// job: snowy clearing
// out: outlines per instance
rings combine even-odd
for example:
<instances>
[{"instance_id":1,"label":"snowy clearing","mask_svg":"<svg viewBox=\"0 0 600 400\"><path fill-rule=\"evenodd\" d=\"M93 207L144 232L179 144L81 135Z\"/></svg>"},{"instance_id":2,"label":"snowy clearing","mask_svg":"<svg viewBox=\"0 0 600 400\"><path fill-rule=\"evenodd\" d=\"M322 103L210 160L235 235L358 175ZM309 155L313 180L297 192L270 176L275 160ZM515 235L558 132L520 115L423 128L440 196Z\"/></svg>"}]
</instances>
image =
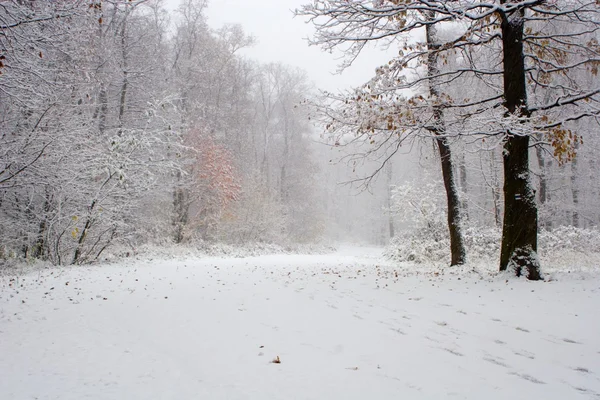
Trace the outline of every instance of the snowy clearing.
<instances>
[{"instance_id":1,"label":"snowy clearing","mask_svg":"<svg viewBox=\"0 0 600 400\"><path fill-rule=\"evenodd\" d=\"M127 264L43 270L0 278L0 392L5 399L397 399L461 398L487 399L600 399L600 321L596 314L600 306L600 279L598 273L554 273L551 282L532 282L459 270L453 275L407 273L408 268L380 261L378 249L348 249L344 253L311 256L283 255L248 258L214 258L177 260L131 261Z\"/></svg>"}]
</instances>

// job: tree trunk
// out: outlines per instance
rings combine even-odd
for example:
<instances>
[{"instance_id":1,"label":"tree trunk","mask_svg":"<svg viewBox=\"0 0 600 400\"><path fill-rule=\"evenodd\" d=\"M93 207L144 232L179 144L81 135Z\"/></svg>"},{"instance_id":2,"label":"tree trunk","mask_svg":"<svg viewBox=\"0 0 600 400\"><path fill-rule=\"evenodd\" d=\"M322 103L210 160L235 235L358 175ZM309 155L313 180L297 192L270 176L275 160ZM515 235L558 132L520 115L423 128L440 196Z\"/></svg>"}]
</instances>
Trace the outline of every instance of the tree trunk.
<instances>
[{"instance_id":1,"label":"tree trunk","mask_svg":"<svg viewBox=\"0 0 600 400\"><path fill-rule=\"evenodd\" d=\"M389 160L386 167L386 181L387 191L386 202L388 217L388 232L390 240L394 238L395 234L395 230L394 223L393 214L391 210L392 206L392 192L391 187L393 180L393 165L391 160Z\"/></svg>"},{"instance_id":2,"label":"tree trunk","mask_svg":"<svg viewBox=\"0 0 600 400\"><path fill-rule=\"evenodd\" d=\"M286 202L288 199L288 187L286 166L289 158L289 138L288 138L290 131L289 127L288 116L286 106L286 102L283 102L282 107L282 112L284 121L283 138L284 141L283 146L283 152L281 160L280 179L280 197L283 202Z\"/></svg>"},{"instance_id":3,"label":"tree trunk","mask_svg":"<svg viewBox=\"0 0 600 400\"><path fill-rule=\"evenodd\" d=\"M76 264L81 262L80 258L82 253L82 248L85 240L91 227L92 223L92 214L96 205L96 200L93 200L89 208L89 214L87 218L86 222L79 238L76 249L74 253L72 264Z\"/></svg>"},{"instance_id":4,"label":"tree trunk","mask_svg":"<svg viewBox=\"0 0 600 400\"><path fill-rule=\"evenodd\" d=\"M446 137L445 138L446 130L442 107L433 105L434 127L429 129L437 136L436 142L438 146L440 157L442 173L447 197L448 217L448 226L450 239L451 255L451 266L464 264L466 260L466 253L464 247L460 224L460 203L457 189L454 178L450 146ZM430 100L434 101L438 100L439 95L435 77L439 73L438 62L438 55L437 51L439 47L436 43L436 28L432 25L427 25L426 30L427 45L429 50L427 63L429 80L429 90ZM435 18L435 13L431 12L428 16L431 20Z\"/></svg>"},{"instance_id":5,"label":"tree trunk","mask_svg":"<svg viewBox=\"0 0 600 400\"><path fill-rule=\"evenodd\" d=\"M461 202L462 210L462 216L466 222L469 218L468 205L467 197L468 189L467 171L465 158L465 154L463 153L460 159L459 168L461 189L463 194L463 198Z\"/></svg>"},{"instance_id":6,"label":"tree trunk","mask_svg":"<svg viewBox=\"0 0 600 400\"><path fill-rule=\"evenodd\" d=\"M454 180L451 155L451 151L446 138L438 138L437 141L440 157L444 184L446 190L448 209L448 226L450 235L451 255L451 265L457 265L464 264L466 257L461 230L460 225L460 205L458 193Z\"/></svg>"},{"instance_id":7,"label":"tree trunk","mask_svg":"<svg viewBox=\"0 0 600 400\"><path fill-rule=\"evenodd\" d=\"M504 166L504 195L505 203L500 266L501 271L513 267L517 276L524 274L531 280L537 280L541 279L540 267L536 252L537 248L537 208L534 191L530 184L529 161L529 137L516 135L509 130L505 139L503 156ZM504 85L505 105L509 113L521 116L528 116L523 44L524 12L521 8L503 16L501 27L503 44Z\"/></svg>"},{"instance_id":8,"label":"tree trunk","mask_svg":"<svg viewBox=\"0 0 600 400\"><path fill-rule=\"evenodd\" d=\"M47 247L46 238L48 223L47 219L50 211L49 194L46 188L45 195L46 197L44 202L43 211L39 225L36 244L34 250L33 257L41 259L45 259L48 252Z\"/></svg>"},{"instance_id":9,"label":"tree trunk","mask_svg":"<svg viewBox=\"0 0 600 400\"><path fill-rule=\"evenodd\" d=\"M98 117L98 127L100 134L105 134L108 109L108 98L107 89L105 81L106 77L105 68L105 60L99 56L96 76L100 80L99 84L98 103L94 115L94 119ZM102 50L104 45L104 32L102 24L99 22L97 29L97 47L98 55L102 54ZM99 21L101 21L104 16L102 10L98 11Z\"/></svg>"},{"instance_id":10,"label":"tree trunk","mask_svg":"<svg viewBox=\"0 0 600 400\"><path fill-rule=\"evenodd\" d=\"M546 169L545 158L543 154L543 150L540 146L536 146L536 156L538 161L539 173L539 189L538 193L539 199L539 203L543 206L547 201L547 182ZM549 229L552 223L546 218L544 218L538 223L547 229Z\"/></svg>"},{"instance_id":11,"label":"tree trunk","mask_svg":"<svg viewBox=\"0 0 600 400\"><path fill-rule=\"evenodd\" d=\"M491 185L490 183L493 204L494 208L494 221L496 227L501 227L502 222L501 219L501 211L500 207L501 203L500 194L500 186L498 180L497 166L495 153L493 150L490 154L490 161L491 181Z\"/></svg>"},{"instance_id":12,"label":"tree trunk","mask_svg":"<svg viewBox=\"0 0 600 400\"><path fill-rule=\"evenodd\" d=\"M98 116L99 122L98 127L101 134L105 132L106 128L106 124L108 109L108 103L106 86L104 82L100 83L99 101L100 105L99 106L99 112Z\"/></svg>"},{"instance_id":13,"label":"tree trunk","mask_svg":"<svg viewBox=\"0 0 600 400\"><path fill-rule=\"evenodd\" d=\"M126 108L126 104L128 87L129 82L128 79L128 59L127 46L126 33L128 13L127 9L126 9L122 23L120 34L120 39L122 58L122 69L123 79L121 87L120 99L119 106L119 113L118 117L119 123L119 136L121 136L124 125L124 116Z\"/></svg>"},{"instance_id":14,"label":"tree trunk","mask_svg":"<svg viewBox=\"0 0 600 400\"><path fill-rule=\"evenodd\" d=\"M539 194L539 198L540 204L545 204L547 200L547 185L545 159L541 146L536 146L536 155L538 160L538 164L540 171Z\"/></svg>"},{"instance_id":15,"label":"tree trunk","mask_svg":"<svg viewBox=\"0 0 600 400\"><path fill-rule=\"evenodd\" d=\"M573 207L572 222L573 226L578 228L580 226L579 209L579 191L577 185L578 169L578 165L577 158L574 158L571 163L571 186ZM579 145L575 141L575 150L577 150Z\"/></svg>"},{"instance_id":16,"label":"tree trunk","mask_svg":"<svg viewBox=\"0 0 600 400\"><path fill-rule=\"evenodd\" d=\"M189 219L189 208L190 204L189 199L189 191L180 186L180 181L177 186L174 188L173 197L173 218L172 223L174 227L174 242L178 244L183 242L185 239L185 232ZM181 173L177 174L178 181L181 180Z\"/></svg>"}]
</instances>

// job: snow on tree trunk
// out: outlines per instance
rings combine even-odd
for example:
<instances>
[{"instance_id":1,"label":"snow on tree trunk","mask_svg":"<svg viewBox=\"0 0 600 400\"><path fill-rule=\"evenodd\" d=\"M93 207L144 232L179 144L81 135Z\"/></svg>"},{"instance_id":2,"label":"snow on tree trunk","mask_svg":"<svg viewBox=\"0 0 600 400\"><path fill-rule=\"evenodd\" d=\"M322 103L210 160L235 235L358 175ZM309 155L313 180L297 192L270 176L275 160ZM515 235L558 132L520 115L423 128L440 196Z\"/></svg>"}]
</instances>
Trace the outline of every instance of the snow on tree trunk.
<instances>
[{"instance_id":1,"label":"snow on tree trunk","mask_svg":"<svg viewBox=\"0 0 600 400\"><path fill-rule=\"evenodd\" d=\"M443 179L447 198L448 216L448 226L450 238L451 256L451 266L465 264L466 254L461 233L460 218L460 202L454 176L452 159L450 146L446 137L446 130L443 111L439 105L439 93L434 76L439 74L437 49L440 45L436 45L436 29L434 25L427 25L426 30L426 36L428 51L427 65L429 80L429 94L433 103L433 118L435 126L431 129L437 137L436 140L439 151ZM431 20L435 19L435 13L431 11L427 17Z\"/></svg>"},{"instance_id":2,"label":"snow on tree trunk","mask_svg":"<svg viewBox=\"0 0 600 400\"><path fill-rule=\"evenodd\" d=\"M504 193L505 203L500 265L500 270L506 270L509 266L514 268L516 275L526 275L528 279L535 280L541 279L540 266L536 253L537 249L537 208L534 191L531 186L529 174L529 136L521 136L509 130L505 139L503 156L504 166ZM504 16L501 26L503 45L504 84L505 106L510 114L521 116L528 116L524 56L523 48L524 14L522 8Z\"/></svg>"}]
</instances>

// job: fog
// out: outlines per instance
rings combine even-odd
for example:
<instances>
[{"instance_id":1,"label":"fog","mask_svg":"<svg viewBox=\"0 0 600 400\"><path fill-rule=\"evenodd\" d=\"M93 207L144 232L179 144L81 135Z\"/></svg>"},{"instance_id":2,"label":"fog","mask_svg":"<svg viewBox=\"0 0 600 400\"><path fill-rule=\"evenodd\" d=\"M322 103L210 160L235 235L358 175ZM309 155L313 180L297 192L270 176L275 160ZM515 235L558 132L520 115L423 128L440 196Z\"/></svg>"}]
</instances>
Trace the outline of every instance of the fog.
<instances>
[{"instance_id":1,"label":"fog","mask_svg":"<svg viewBox=\"0 0 600 400\"><path fill-rule=\"evenodd\" d=\"M309 1L166 0L56 4L41 2L30 9L15 1L0 10L4 26L1 37L0 124L2 131L0 175L0 258L41 258L56 264L86 263L102 259L107 253L128 254L143 246L224 244L236 246L273 245L289 248L349 242L380 246L426 240L447 252L448 228L491 229L499 237L504 214L503 147L510 137L504 127L514 123L502 112L497 48L490 46L440 59L439 65L423 64L423 43L416 43L414 34L425 38L422 30L385 39L358 40L339 41L337 29L309 22L310 7L296 17L293 13ZM518 121L519 134L532 138L527 196L539 204L539 225L546 229L567 226L591 230L599 224L597 168L598 141L594 119L566 118L565 128L540 133L539 120ZM554 97L561 81L546 92L531 90L532 105ZM592 82L593 69L569 71L576 82ZM439 36L452 41L461 25L445 31L442 24ZM430 72L445 68L448 81L435 81ZM594 100L582 115L598 115ZM461 215L453 223L448 208ZM541 121L559 117L545 114Z\"/></svg>"}]
</instances>

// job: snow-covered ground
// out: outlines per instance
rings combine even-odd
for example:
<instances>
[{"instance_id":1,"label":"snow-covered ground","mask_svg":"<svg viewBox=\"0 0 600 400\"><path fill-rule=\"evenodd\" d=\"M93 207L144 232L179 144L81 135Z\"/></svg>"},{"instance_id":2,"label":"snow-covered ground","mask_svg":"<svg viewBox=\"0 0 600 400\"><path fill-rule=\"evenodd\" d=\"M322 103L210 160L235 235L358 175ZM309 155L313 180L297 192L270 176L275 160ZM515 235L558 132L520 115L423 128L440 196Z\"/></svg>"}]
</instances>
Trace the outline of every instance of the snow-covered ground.
<instances>
[{"instance_id":1,"label":"snow-covered ground","mask_svg":"<svg viewBox=\"0 0 600 400\"><path fill-rule=\"evenodd\" d=\"M417 275L410 268L380 261L378 249L346 249L343 253L311 256L283 255L248 258L220 258L136 261L115 265L41 270L0 277L0 399L30 399L362 399L600 399L600 274L556 272L550 282L534 282L459 270L450 275L433 270Z\"/></svg>"}]
</instances>

